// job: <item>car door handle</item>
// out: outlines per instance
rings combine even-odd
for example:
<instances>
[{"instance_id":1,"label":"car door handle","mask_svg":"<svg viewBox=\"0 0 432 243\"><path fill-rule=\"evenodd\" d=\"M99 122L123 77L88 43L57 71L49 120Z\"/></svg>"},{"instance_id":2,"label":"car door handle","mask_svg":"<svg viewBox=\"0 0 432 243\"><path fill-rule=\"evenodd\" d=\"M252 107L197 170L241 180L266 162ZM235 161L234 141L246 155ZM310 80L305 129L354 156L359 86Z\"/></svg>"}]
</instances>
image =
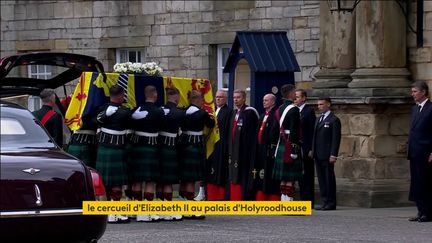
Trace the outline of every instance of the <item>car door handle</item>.
<instances>
[{"instance_id":1,"label":"car door handle","mask_svg":"<svg viewBox=\"0 0 432 243\"><path fill-rule=\"evenodd\" d=\"M41 195L39 187L35 184L35 188L36 202L35 202L37 206L42 206L43 202L42 201Z\"/></svg>"}]
</instances>

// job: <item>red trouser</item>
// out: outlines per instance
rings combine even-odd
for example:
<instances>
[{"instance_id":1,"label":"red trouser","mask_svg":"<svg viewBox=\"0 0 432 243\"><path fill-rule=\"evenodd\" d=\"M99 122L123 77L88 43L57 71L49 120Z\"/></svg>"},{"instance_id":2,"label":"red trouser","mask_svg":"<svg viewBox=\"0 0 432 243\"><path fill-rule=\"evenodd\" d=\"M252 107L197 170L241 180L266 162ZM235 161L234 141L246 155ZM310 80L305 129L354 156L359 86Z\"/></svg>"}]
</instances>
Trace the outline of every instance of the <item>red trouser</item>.
<instances>
[{"instance_id":1,"label":"red trouser","mask_svg":"<svg viewBox=\"0 0 432 243\"><path fill-rule=\"evenodd\" d=\"M239 184L235 184L231 182L230 185L230 200L233 201L241 201L242 199L242 186Z\"/></svg>"},{"instance_id":2,"label":"red trouser","mask_svg":"<svg viewBox=\"0 0 432 243\"><path fill-rule=\"evenodd\" d=\"M215 184L207 183L207 199L210 201L217 201L224 200L225 198L225 188L221 186L219 186Z\"/></svg>"},{"instance_id":3,"label":"red trouser","mask_svg":"<svg viewBox=\"0 0 432 243\"><path fill-rule=\"evenodd\" d=\"M257 191L256 196L256 201L280 201L280 195L272 194L265 194L265 193L261 191Z\"/></svg>"}]
</instances>

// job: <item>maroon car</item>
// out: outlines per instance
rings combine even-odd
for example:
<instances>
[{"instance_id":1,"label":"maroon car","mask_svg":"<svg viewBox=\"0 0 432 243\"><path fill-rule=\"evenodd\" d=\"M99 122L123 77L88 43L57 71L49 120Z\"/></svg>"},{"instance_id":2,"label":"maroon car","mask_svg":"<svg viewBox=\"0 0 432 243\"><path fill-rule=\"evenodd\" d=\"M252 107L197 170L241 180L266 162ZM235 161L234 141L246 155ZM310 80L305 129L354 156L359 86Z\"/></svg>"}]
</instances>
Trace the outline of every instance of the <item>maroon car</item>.
<instances>
[{"instance_id":1,"label":"maroon car","mask_svg":"<svg viewBox=\"0 0 432 243\"><path fill-rule=\"evenodd\" d=\"M0 240L19 242L23 240L42 241L55 241L59 242L72 241L94 242L102 236L106 227L107 217L103 215L82 215L82 201L93 200L105 197L105 191L101 177L95 170L86 166L80 161L65 152L57 146L37 119L27 109L15 104L5 101L0 101L1 116L0 183ZM38 94L43 88L55 88L78 77L84 71L96 71L103 72L102 65L92 57L82 55L62 53L32 53L3 58L0 64L0 93L2 97L20 94ZM57 76L49 80L42 80L34 78L7 77L12 69L24 65L54 65L62 68L62 72Z\"/></svg>"}]
</instances>

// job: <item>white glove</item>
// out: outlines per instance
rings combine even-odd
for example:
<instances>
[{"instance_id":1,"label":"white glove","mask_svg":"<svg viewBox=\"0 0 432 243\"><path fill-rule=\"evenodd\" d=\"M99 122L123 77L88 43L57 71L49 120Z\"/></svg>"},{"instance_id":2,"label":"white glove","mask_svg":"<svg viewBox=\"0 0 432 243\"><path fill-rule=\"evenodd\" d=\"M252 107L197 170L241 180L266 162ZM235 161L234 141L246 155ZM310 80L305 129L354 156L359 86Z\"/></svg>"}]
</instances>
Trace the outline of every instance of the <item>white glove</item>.
<instances>
[{"instance_id":1,"label":"white glove","mask_svg":"<svg viewBox=\"0 0 432 243\"><path fill-rule=\"evenodd\" d=\"M170 110L170 109L163 108L164 113L165 115L169 114Z\"/></svg>"},{"instance_id":2,"label":"white glove","mask_svg":"<svg viewBox=\"0 0 432 243\"><path fill-rule=\"evenodd\" d=\"M116 106L108 106L108 109L107 107L105 114L106 112L106 116L108 116L108 117L114 114L118 109L118 107Z\"/></svg>"},{"instance_id":3,"label":"white glove","mask_svg":"<svg viewBox=\"0 0 432 243\"><path fill-rule=\"evenodd\" d=\"M190 115L196 112L196 111L200 111L198 110L200 109L194 106L191 106L187 109L186 114L186 115Z\"/></svg>"},{"instance_id":4,"label":"white glove","mask_svg":"<svg viewBox=\"0 0 432 243\"><path fill-rule=\"evenodd\" d=\"M148 111L140 111L140 107L132 114L132 118L136 120L145 118L148 114Z\"/></svg>"},{"instance_id":5,"label":"white glove","mask_svg":"<svg viewBox=\"0 0 432 243\"><path fill-rule=\"evenodd\" d=\"M296 154L290 154L290 157L295 160L296 159L298 158L298 155Z\"/></svg>"}]
</instances>

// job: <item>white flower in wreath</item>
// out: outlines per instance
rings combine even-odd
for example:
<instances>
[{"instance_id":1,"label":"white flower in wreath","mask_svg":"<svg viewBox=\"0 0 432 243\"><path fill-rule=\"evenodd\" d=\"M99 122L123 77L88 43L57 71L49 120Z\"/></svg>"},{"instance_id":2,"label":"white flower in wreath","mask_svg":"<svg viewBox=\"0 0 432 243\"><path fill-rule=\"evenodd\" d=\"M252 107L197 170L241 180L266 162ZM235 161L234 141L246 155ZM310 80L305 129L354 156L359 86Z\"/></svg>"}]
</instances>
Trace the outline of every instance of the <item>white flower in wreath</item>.
<instances>
[{"instance_id":1,"label":"white flower in wreath","mask_svg":"<svg viewBox=\"0 0 432 243\"><path fill-rule=\"evenodd\" d=\"M130 66L130 71L132 71L134 73L140 73L141 68L141 64L139 63L132 63Z\"/></svg>"},{"instance_id":2,"label":"white flower in wreath","mask_svg":"<svg viewBox=\"0 0 432 243\"><path fill-rule=\"evenodd\" d=\"M122 65L120 63L116 63L113 68L114 70L114 72L120 72L121 68Z\"/></svg>"},{"instance_id":3,"label":"white flower in wreath","mask_svg":"<svg viewBox=\"0 0 432 243\"><path fill-rule=\"evenodd\" d=\"M162 68L157 65L158 64L154 62L144 63L135 63L128 62L124 63L116 63L113 68L114 72L123 73L138 73L136 74L144 73L148 75L155 76L162 76L163 70Z\"/></svg>"}]
</instances>

